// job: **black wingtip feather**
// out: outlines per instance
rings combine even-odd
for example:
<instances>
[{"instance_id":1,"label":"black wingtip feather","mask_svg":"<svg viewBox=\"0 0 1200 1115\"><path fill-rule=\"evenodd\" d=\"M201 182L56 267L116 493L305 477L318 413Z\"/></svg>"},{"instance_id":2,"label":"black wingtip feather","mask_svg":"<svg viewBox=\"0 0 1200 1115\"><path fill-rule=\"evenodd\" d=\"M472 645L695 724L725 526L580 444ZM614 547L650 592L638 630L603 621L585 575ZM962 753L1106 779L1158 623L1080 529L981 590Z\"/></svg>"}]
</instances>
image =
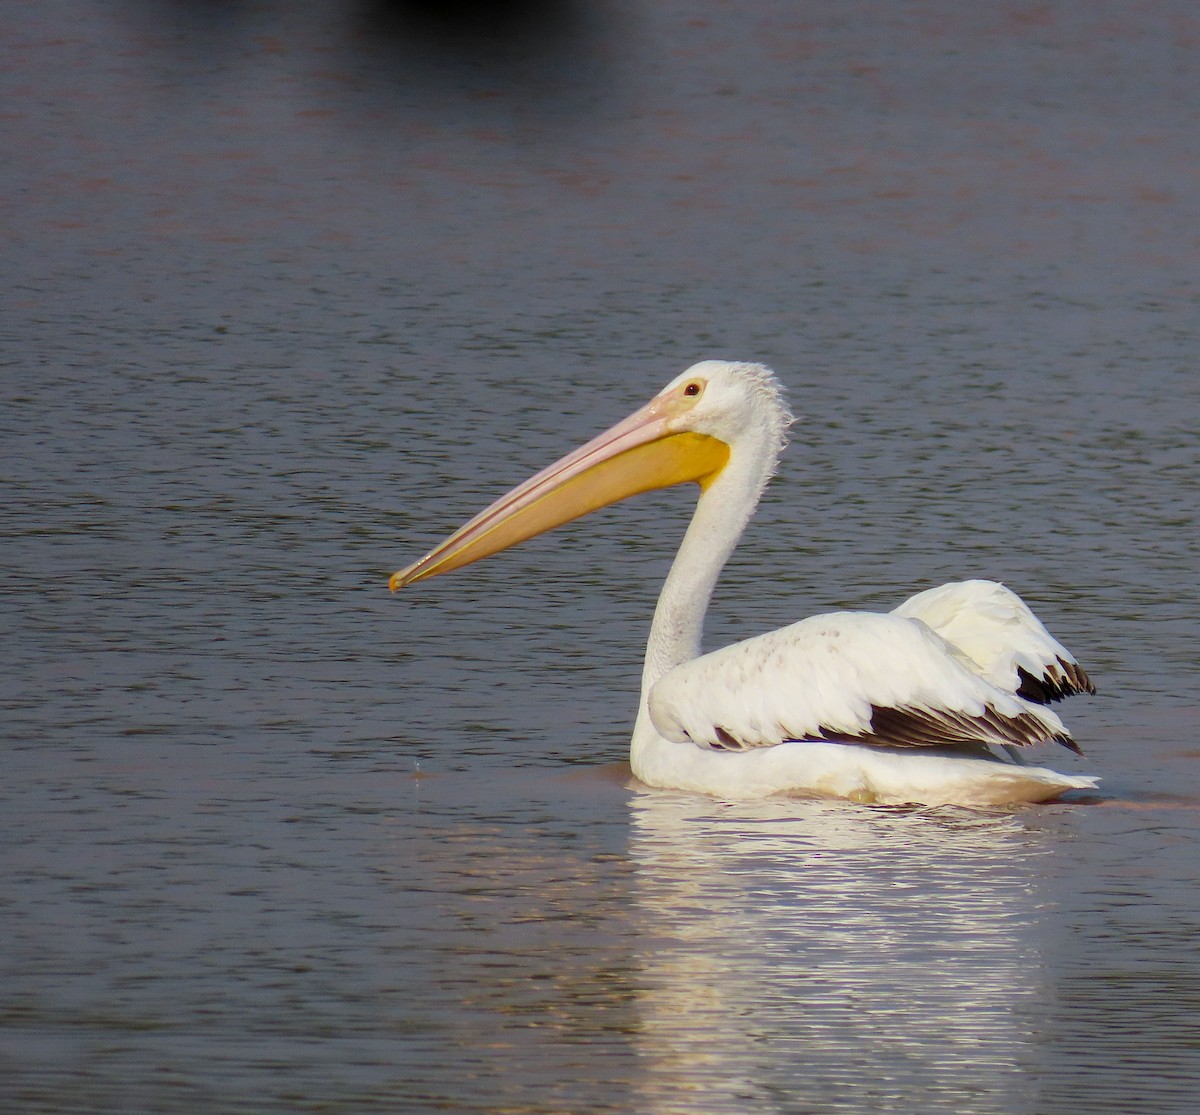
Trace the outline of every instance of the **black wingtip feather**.
<instances>
[{"instance_id":1,"label":"black wingtip feather","mask_svg":"<svg viewBox=\"0 0 1200 1115\"><path fill-rule=\"evenodd\" d=\"M1019 684L1016 695L1034 703L1045 704L1062 700L1067 697L1081 693L1095 694L1096 690L1085 670L1076 663L1059 658L1056 665L1050 665L1041 677L1037 677L1018 666Z\"/></svg>"},{"instance_id":2,"label":"black wingtip feather","mask_svg":"<svg viewBox=\"0 0 1200 1115\"><path fill-rule=\"evenodd\" d=\"M1050 733L1039 719L1029 712L1007 717L988 705L981 716L976 718L953 712L872 706L870 728L866 733L854 734L822 727L817 734L804 737L805 741L822 741L904 747L964 746L983 744L1011 745L1023 747L1055 742L1078 754L1083 754L1075 742L1067 733Z\"/></svg>"}]
</instances>

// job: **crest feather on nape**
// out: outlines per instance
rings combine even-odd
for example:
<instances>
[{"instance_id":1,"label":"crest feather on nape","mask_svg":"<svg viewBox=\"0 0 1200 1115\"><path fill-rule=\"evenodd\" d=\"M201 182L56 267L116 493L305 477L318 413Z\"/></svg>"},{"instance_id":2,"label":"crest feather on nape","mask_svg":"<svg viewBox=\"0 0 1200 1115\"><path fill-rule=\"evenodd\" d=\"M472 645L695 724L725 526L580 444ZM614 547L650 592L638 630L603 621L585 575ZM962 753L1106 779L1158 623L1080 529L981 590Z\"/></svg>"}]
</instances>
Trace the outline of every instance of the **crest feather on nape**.
<instances>
[{"instance_id":1,"label":"crest feather on nape","mask_svg":"<svg viewBox=\"0 0 1200 1115\"><path fill-rule=\"evenodd\" d=\"M751 387L757 407L776 429L777 438L776 451L781 454L787 443L788 429L798 420L790 409L784 389L774 371L764 363L736 362L731 365L731 370Z\"/></svg>"}]
</instances>

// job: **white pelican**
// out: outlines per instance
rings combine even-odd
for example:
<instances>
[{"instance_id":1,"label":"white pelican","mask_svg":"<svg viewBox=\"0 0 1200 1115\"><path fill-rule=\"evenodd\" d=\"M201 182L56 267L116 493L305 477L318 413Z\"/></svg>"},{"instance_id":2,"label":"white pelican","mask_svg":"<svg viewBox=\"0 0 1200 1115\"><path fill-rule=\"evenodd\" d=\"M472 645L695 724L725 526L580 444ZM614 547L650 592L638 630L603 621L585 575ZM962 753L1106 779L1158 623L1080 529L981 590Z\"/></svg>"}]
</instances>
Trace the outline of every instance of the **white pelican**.
<instances>
[{"instance_id":1,"label":"white pelican","mask_svg":"<svg viewBox=\"0 0 1200 1115\"><path fill-rule=\"evenodd\" d=\"M652 489L693 481L701 488L696 509L660 595L647 644L639 708L631 743L632 773L651 787L696 791L727 798L791 794L875 803L984 806L1047 800L1071 789L1092 788L1097 780L1018 763L1016 748L1053 741L1079 751L1047 702L1093 688L1086 674L1015 593L992 581L953 583L915 595L891 613L841 612L819 615L702 656L702 626L712 590L774 469L792 419L773 372L759 364L703 361L684 371L638 411L498 499L425 556L390 577L392 591L488 556L610 503Z\"/></svg>"}]
</instances>

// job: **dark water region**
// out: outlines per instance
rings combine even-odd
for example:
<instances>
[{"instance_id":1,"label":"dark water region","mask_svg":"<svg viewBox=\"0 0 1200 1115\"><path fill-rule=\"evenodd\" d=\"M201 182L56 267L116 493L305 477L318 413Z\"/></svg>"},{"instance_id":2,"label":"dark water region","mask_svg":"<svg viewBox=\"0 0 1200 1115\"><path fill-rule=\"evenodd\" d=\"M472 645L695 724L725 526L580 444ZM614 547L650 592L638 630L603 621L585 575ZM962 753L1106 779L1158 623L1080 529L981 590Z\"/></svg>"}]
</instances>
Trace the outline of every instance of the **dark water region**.
<instances>
[{"instance_id":1,"label":"dark water region","mask_svg":"<svg viewBox=\"0 0 1200 1115\"><path fill-rule=\"evenodd\" d=\"M1200 693L1196 672L1198 457L1200 18L1186 3L599 3L483 5L56 0L13 8L0 31L3 445L0 867L0 1108L16 1112L157 1111L1190 1112L1200 1078L1197 847ZM914 590L961 576L994 576L1021 592L1092 673L1101 692L1064 710L1086 756L1046 756L1061 769L1101 775L1099 794L1011 814L889 810L803 802L731 804L628 788L623 767L649 613L691 502L683 491L649 495L393 600L385 579L508 486L634 408L684 365L708 355L763 360L777 368L801 416L781 470L717 592L707 640L713 646L831 607L890 607Z\"/></svg>"}]
</instances>

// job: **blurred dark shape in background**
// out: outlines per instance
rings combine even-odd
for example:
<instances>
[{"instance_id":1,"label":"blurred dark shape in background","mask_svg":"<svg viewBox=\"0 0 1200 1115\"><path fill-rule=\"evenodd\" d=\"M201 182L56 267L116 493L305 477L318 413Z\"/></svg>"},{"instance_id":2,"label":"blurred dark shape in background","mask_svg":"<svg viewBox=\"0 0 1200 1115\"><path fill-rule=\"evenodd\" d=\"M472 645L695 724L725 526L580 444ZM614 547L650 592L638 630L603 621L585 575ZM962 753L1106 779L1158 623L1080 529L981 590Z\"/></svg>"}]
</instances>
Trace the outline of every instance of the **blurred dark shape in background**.
<instances>
[{"instance_id":1,"label":"blurred dark shape in background","mask_svg":"<svg viewBox=\"0 0 1200 1115\"><path fill-rule=\"evenodd\" d=\"M468 92L513 94L531 108L535 102L560 114L587 109L608 85L605 28L593 6L582 0L360 0L356 28L365 55L374 61L377 78L390 77L406 85L412 78L462 87Z\"/></svg>"},{"instance_id":2,"label":"blurred dark shape in background","mask_svg":"<svg viewBox=\"0 0 1200 1115\"><path fill-rule=\"evenodd\" d=\"M441 45L479 59L506 53L549 50L583 32L585 21L579 0L396 0L365 0L360 14L364 30L385 41L410 42L416 36L431 45Z\"/></svg>"},{"instance_id":3,"label":"blurred dark shape in background","mask_svg":"<svg viewBox=\"0 0 1200 1115\"><path fill-rule=\"evenodd\" d=\"M120 9L126 26L170 81L202 82L224 64L239 65L264 50L274 54L328 58L378 109L413 95L424 108L462 109L464 97L474 105L492 99L498 108L538 122L562 121L591 112L612 93L612 61L617 45L612 11L590 0L318 0L298 6L279 0L126 0Z\"/></svg>"}]
</instances>

